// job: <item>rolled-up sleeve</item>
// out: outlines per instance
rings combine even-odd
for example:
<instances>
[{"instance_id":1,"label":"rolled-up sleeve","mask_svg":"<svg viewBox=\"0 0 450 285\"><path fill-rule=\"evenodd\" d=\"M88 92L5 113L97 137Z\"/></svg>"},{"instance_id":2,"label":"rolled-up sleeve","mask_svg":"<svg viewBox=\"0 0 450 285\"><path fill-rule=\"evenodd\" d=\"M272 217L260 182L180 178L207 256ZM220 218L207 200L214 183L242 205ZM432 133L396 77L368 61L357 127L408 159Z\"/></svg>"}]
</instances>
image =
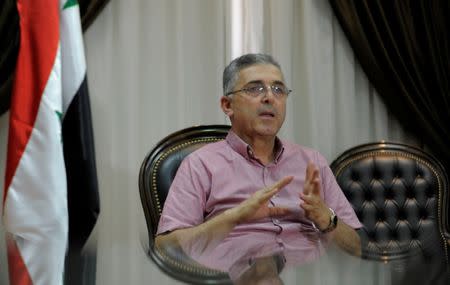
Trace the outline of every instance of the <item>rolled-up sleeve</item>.
<instances>
[{"instance_id":1,"label":"rolled-up sleeve","mask_svg":"<svg viewBox=\"0 0 450 285\"><path fill-rule=\"evenodd\" d=\"M159 234L179 229L192 227L203 223L204 219L204 211L206 202L207 192L210 188L210 176L202 161L193 153L183 160L171 185L162 213L159 223L157 234Z\"/></svg>"}]
</instances>

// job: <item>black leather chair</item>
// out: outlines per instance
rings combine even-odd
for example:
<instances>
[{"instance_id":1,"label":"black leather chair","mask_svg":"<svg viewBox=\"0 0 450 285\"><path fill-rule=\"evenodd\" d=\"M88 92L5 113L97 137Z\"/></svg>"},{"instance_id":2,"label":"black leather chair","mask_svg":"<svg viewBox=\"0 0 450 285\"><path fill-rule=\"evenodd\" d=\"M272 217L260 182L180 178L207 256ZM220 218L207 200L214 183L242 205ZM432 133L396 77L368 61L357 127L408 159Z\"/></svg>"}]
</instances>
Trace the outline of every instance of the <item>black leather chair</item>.
<instances>
[{"instance_id":1,"label":"black leather chair","mask_svg":"<svg viewBox=\"0 0 450 285\"><path fill-rule=\"evenodd\" d=\"M206 144L224 139L228 132L230 126L220 125L209 125L193 127L181 130L170 135L161 140L148 154L142 163L139 176L139 187L141 200L147 224L149 241L148 248L148 255L156 264L160 268L169 275L181 281L196 284L229 284L231 282L227 273L211 269L198 264L186 255L179 249L163 249L155 246L154 240L162 210L171 184L178 168L182 160L189 154L195 150Z\"/></svg>"},{"instance_id":2,"label":"black leather chair","mask_svg":"<svg viewBox=\"0 0 450 285\"><path fill-rule=\"evenodd\" d=\"M392 264L392 279L395 284L401 284L421 282L426 279L427 284L450 284L446 270L448 270L448 242L450 236L448 226L449 182L445 170L440 162L434 157L415 147L396 143L381 142L361 145L350 149L342 154L330 165L335 175L338 183L364 226L359 232L362 242L362 258L376 260Z\"/></svg>"}]
</instances>

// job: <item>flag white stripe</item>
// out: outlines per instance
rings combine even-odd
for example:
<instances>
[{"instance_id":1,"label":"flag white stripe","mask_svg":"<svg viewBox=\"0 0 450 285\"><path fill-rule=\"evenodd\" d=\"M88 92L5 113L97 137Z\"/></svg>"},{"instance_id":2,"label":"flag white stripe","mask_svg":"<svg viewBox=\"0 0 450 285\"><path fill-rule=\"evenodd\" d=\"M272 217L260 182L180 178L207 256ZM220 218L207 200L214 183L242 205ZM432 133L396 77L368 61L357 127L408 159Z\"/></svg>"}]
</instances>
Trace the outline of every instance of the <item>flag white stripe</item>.
<instances>
[{"instance_id":1,"label":"flag white stripe","mask_svg":"<svg viewBox=\"0 0 450 285\"><path fill-rule=\"evenodd\" d=\"M61 44L62 66L63 113L65 114L73 98L83 81L86 73L86 65L80 19L79 6L76 5L63 10L64 0L60 0L60 5L60 36Z\"/></svg>"},{"instance_id":2,"label":"flag white stripe","mask_svg":"<svg viewBox=\"0 0 450 285\"><path fill-rule=\"evenodd\" d=\"M42 96L34 128L24 152L20 160L9 188L5 203L4 215L5 227L15 238L22 257L34 284L39 285L44 285L62 284L62 273L64 269L64 262L67 243L68 230L66 177L61 138L61 122L56 112L62 112L60 47L58 47L56 59Z\"/></svg>"}]
</instances>

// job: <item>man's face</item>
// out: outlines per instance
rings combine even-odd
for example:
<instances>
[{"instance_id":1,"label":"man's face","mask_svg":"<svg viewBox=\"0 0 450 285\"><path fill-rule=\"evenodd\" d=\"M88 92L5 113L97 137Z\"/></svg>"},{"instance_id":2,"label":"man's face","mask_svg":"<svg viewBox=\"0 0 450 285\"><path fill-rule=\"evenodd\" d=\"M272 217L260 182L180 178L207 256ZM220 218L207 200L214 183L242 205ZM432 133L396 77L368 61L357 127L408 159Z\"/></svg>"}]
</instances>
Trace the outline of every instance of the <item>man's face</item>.
<instances>
[{"instance_id":1,"label":"man's face","mask_svg":"<svg viewBox=\"0 0 450 285\"><path fill-rule=\"evenodd\" d=\"M222 97L222 107L231 119L233 131L242 138L267 137L273 137L277 134L283 123L285 118L286 102L287 96L279 97L274 96L269 86L278 85L284 86L282 73L277 67L269 64L261 64L248 67L240 71L238 80L235 86L234 90L238 90L262 84L268 89L266 93L257 97L253 97L244 91L236 93L230 98Z\"/></svg>"}]
</instances>

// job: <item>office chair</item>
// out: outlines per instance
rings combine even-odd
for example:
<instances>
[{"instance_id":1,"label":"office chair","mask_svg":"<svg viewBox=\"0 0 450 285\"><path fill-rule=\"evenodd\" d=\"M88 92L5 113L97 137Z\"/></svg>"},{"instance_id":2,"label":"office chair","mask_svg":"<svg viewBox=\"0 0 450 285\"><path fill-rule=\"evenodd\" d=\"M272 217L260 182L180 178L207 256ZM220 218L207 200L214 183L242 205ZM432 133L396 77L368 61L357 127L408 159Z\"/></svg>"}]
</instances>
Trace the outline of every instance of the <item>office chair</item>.
<instances>
[{"instance_id":1,"label":"office chair","mask_svg":"<svg viewBox=\"0 0 450 285\"><path fill-rule=\"evenodd\" d=\"M154 241L159 221L166 198L171 184L179 166L182 161L188 154L209 143L223 140L226 136L230 127L223 125L208 125L204 126L191 127L181 130L169 135L160 141L147 155L142 163L139 175L139 188L141 200L146 220L149 240L148 249L148 254L158 267L174 278L181 281L194 284L230 284L231 282L227 273L212 269L206 267L197 263L185 254L179 249L163 249L156 246Z\"/></svg>"},{"instance_id":2,"label":"office chair","mask_svg":"<svg viewBox=\"0 0 450 285\"><path fill-rule=\"evenodd\" d=\"M354 209L363 226L359 231L362 243L362 258L393 264L392 279L395 284L404 284L408 281L414 282L422 278L426 278L437 284L445 284L448 280L448 249L450 238L448 225L449 185L448 177L442 164L434 157L417 148L403 144L384 142L377 142L354 147L346 151L333 161L331 167L342 190Z\"/></svg>"}]
</instances>

